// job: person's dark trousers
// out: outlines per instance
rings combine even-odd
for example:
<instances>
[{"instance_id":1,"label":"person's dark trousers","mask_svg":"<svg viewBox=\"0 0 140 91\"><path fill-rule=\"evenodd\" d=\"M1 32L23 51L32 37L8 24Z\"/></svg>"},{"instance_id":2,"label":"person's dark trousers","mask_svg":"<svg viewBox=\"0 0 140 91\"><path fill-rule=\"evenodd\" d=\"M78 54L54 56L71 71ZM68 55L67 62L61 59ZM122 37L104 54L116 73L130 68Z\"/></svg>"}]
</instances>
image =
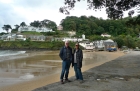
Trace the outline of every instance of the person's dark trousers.
<instances>
[{"instance_id":1,"label":"person's dark trousers","mask_svg":"<svg viewBox=\"0 0 140 91\"><path fill-rule=\"evenodd\" d=\"M82 71L81 73L81 68L79 68L77 67L77 63L74 63L74 67L76 79L79 80L77 79L83 80Z\"/></svg>"},{"instance_id":2,"label":"person's dark trousers","mask_svg":"<svg viewBox=\"0 0 140 91\"><path fill-rule=\"evenodd\" d=\"M63 61L62 64L62 70L61 74L60 79L63 80L65 74L65 79L68 79L69 70L71 62L69 61Z\"/></svg>"}]
</instances>

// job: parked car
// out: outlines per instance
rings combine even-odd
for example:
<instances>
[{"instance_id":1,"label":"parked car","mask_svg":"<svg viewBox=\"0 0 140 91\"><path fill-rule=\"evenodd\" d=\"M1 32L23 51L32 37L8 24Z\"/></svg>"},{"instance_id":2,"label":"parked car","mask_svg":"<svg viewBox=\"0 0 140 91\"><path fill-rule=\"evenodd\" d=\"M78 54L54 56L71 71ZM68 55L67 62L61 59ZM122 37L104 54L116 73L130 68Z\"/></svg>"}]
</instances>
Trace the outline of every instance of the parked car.
<instances>
[{"instance_id":1,"label":"parked car","mask_svg":"<svg viewBox=\"0 0 140 91\"><path fill-rule=\"evenodd\" d=\"M139 47L137 47L133 50L136 51L140 51Z\"/></svg>"},{"instance_id":2,"label":"parked car","mask_svg":"<svg viewBox=\"0 0 140 91\"><path fill-rule=\"evenodd\" d=\"M115 47L110 47L106 49L108 50L106 51L112 52L113 51L117 51L117 48Z\"/></svg>"},{"instance_id":3,"label":"parked car","mask_svg":"<svg viewBox=\"0 0 140 91\"><path fill-rule=\"evenodd\" d=\"M128 50L130 49L126 46L122 46L120 50L122 51L127 50Z\"/></svg>"}]
</instances>

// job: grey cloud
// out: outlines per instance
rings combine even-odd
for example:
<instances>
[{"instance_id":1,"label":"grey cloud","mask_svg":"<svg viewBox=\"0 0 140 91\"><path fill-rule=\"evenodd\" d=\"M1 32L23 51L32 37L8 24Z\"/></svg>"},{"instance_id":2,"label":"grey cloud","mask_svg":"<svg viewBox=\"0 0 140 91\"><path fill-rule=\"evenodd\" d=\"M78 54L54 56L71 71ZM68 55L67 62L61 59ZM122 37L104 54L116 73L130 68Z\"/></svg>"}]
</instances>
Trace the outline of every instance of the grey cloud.
<instances>
[{"instance_id":1,"label":"grey cloud","mask_svg":"<svg viewBox=\"0 0 140 91\"><path fill-rule=\"evenodd\" d=\"M16 7L19 8L17 7L21 7L25 9L26 10L30 9L31 10L35 11L37 9L49 9L53 10L54 9L59 11L59 7L63 5L64 5L64 0L13 0L13 2L11 3L1 3L0 1L0 32L4 32L3 31L1 27L3 27L4 24L10 24L12 27L13 29L15 24L19 24L24 21L26 23L27 21L27 25L29 23L28 19L27 19L22 15L21 15L13 9Z\"/></svg>"},{"instance_id":2,"label":"grey cloud","mask_svg":"<svg viewBox=\"0 0 140 91\"><path fill-rule=\"evenodd\" d=\"M4 24L10 24L14 29L14 25L17 24L19 24L24 20L24 21L27 20L23 18L25 17L23 17L17 14L19 13L15 12L11 5L7 4L0 3L0 12L1 10L0 15L0 32L4 32L4 30L2 28Z\"/></svg>"}]
</instances>

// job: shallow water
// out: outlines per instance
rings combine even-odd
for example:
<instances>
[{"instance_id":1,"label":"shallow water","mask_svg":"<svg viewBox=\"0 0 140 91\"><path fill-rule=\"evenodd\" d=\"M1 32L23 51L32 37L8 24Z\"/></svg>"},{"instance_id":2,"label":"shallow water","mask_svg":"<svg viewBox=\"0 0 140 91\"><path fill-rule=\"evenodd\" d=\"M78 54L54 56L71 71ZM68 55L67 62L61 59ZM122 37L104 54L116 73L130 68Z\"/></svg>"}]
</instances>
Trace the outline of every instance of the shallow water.
<instances>
[{"instance_id":1,"label":"shallow water","mask_svg":"<svg viewBox=\"0 0 140 91\"><path fill-rule=\"evenodd\" d=\"M27 81L37 77L47 76L58 73L61 73L61 67L62 61L59 56L59 51L43 51L41 52L26 52L25 54L21 54L16 56L11 57L14 59L8 59L0 62L0 87L16 83L18 82ZM84 65L88 65L96 62L102 60L102 58L100 56L91 54L89 53L84 53L83 64Z\"/></svg>"},{"instance_id":2,"label":"shallow water","mask_svg":"<svg viewBox=\"0 0 140 91\"><path fill-rule=\"evenodd\" d=\"M39 76L41 75L50 73L51 71L57 69L57 66L59 66L60 62L57 63L57 61L61 61L60 60L59 56L54 54L54 55L50 53L48 53L47 52L43 54L39 53L35 54L37 53L33 54L31 53L30 55L30 53L22 55L16 55L21 57L20 58L18 57L15 58L10 60L5 60L1 62L0 63L0 72L8 72L18 74L27 74L29 73L34 75L35 76ZM50 61L44 61L46 60L52 60ZM54 63L53 61L54 59Z\"/></svg>"},{"instance_id":3,"label":"shallow water","mask_svg":"<svg viewBox=\"0 0 140 91\"><path fill-rule=\"evenodd\" d=\"M15 55L3 56L3 58L0 62L0 87L3 86L7 85L21 81L25 80L29 80L36 77L47 75L53 74L59 71L57 70L60 70L61 62L61 61L58 55L58 51L56 52L47 51L45 52L31 52L23 54Z\"/></svg>"}]
</instances>

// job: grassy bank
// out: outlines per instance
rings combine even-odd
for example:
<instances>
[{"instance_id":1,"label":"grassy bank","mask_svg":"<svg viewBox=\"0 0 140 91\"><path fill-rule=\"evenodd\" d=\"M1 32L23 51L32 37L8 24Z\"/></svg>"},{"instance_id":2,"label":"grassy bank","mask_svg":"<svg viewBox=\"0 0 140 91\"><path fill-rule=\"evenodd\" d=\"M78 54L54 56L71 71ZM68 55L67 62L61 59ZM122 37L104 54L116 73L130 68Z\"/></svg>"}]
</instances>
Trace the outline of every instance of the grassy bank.
<instances>
[{"instance_id":1,"label":"grassy bank","mask_svg":"<svg viewBox=\"0 0 140 91\"><path fill-rule=\"evenodd\" d=\"M13 49L17 50L15 49L19 50L21 49L34 50L59 50L63 45L64 47L64 42L56 41L51 42L49 41L0 41L0 49ZM74 43L72 42L70 42L70 46L73 48L74 47Z\"/></svg>"}]
</instances>

